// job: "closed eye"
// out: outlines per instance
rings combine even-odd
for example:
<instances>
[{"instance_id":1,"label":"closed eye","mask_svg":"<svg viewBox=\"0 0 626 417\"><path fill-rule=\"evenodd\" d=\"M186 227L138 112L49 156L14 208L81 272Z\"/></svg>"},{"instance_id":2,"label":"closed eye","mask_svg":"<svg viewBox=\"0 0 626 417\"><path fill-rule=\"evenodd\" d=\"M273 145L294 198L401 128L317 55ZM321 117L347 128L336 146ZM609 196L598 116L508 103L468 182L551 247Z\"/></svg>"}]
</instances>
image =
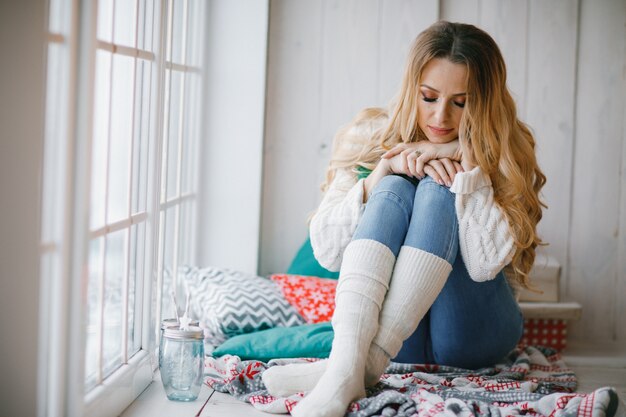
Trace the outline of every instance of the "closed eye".
<instances>
[{"instance_id":1,"label":"closed eye","mask_svg":"<svg viewBox=\"0 0 626 417\"><path fill-rule=\"evenodd\" d=\"M432 97L422 96L422 99L424 102L431 103L435 102L439 99L435 97ZM462 109L463 108L465 107L465 101L460 102L458 101L453 101L454 105Z\"/></svg>"}]
</instances>

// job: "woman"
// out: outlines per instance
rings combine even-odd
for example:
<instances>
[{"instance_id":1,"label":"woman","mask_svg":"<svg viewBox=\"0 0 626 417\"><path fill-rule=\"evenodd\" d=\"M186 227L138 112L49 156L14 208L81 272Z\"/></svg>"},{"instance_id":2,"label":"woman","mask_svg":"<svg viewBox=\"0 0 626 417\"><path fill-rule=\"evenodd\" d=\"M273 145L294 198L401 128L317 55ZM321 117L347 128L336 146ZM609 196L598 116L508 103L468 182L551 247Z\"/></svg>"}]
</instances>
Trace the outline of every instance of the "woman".
<instances>
[{"instance_id":1,"label":"woman","mask_svg":"<svg viewBox=\"0 0 626 417\"><path fill-rule=\"evenodd\" d=\"M329 361L271 368L262 376L271 393L283 395L297 390L312 391L291 411L294 416L342 416L350 402L364 395L364 387L375 384L390 361L442 364L472 368L486 366L505 356L521 337L522 317L503 269L512 283L528 287L528 273L534 260L536 246L541 242L535 230L543 207L537 195L545 182L534 155L535 142L528 128L517 119L515 105L506 86L506 68L498 47L487 33L471 25L438 22L419 34L411 50L397 102L388 120L384 112L369 109L338 137L362 137L358 131L372 133L366 144L340 140L328 173L330 185L310 225L311 241L317 260L329 270L340 269L333 323L334 338ZM366 178L357 179L357 173L373 169Z\"/></svg>"}]
</instances>

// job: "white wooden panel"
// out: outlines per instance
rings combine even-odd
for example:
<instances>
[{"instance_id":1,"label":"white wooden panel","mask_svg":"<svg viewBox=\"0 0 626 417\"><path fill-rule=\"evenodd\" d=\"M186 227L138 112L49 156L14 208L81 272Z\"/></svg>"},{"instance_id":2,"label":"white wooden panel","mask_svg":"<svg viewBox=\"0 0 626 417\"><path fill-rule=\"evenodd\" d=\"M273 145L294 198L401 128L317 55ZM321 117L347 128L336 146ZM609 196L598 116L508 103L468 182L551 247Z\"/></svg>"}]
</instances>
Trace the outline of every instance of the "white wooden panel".
<instances>
[{"instance_id":1,"label":"white wooden panel","mask_svg":"<svg viewBox=\"0 0 626 417\"><path fill-rule=\"evenodd\" d=\"M537 144L537 155L540 166L547 177L547 182L543 190L543 199L548 205L539 226L540 237L550 245L539 249L556 257L562 267L561 284L561 297L567 285L568 274L567 267L567 240L569 236L572 161L574 149L574 122L576 71L576 43L571 40L576 39L578 11L576 3L569 0L546 1L531 1L528 34L528 40L526 104L526 121L533 130Z\"/></svg>"},{"instance_id":2,"label":"white wooden panel","mask_svg":"<svg viewBox=\"0 0 626 417\"><path fill-rule=\"evenodd\" d=\"M465 23L479 25L480 7L480 0L440 0L440 18L447 21Z\"/></svg>"},{"instance_id":3,"label":"white wooden panel","mask_svg":"<svg viewBox=\"0 0 626 417\"><path fill-rule=\"evenodd\" d=\"M580 324L573 329L572 337L584 339L606 339L612 337L616 323L614 314L617 273L620 190L624 191L624 184L620 182L620 165L622 158L622 118L624 114L623 77L623 62L624 38L625 3L621 0L604 1L600 6L597 1L582 0L579 39L576 123L576 145L570 243L570 262L568 282L568 296L582 303L585 309ZM618 320L623 326L623 317Z\"/></svg>"},{"instance_id":4,"label":"white wooden panel","mask_svg":"<svg viewBox=\"0 0 626 417\"><path fill-rule=\"evenodd\" d=\"M217 265L253 273L257 271L258 263L261 203L262 149L263 141L269 0L260 1L250 0L233 2L226 0L214 0L209 3L209 19L207 23L208 51L204 141L202 145L202 158L199 197L199 240L198 261L199 265Z\"/></svg>"},{"instance_id":5,"label":"white wooden panel","mask_svg":"<svg viewBox=\"0 0 626 417\"><path fill-rule=\"evenodd\" d=\"M378 58L379 64L378 101L384 105L388 104L399 91L408 53L412 43L419 33L438 20L439 14L439 2L435 0L404 0L395 2L381 1L380 53Z\"/></svg>"},{"instance_id":6,"label":"white wooden panel","mask_svg":"<svg viewBox=\"0 0 626 417\"><path fill-rule=\"evenodd\" d=\"M327 160L328 139L324 141L320 132L320 106L322 39L321 35L323 3L274 0L271 4L270 15L267 105L264 156L264 175L260 273L284 272L297 249L307 235L307 215L317 207L321 178L317 172L322 160Z\"/></svg>"},{"instance_id":7,"label":"white wooden panel","mask_svg":"<svg viewBox=\"0 0 626 417\"><path fill-rule=\"evenodd\" d=\"M322 32L322 65L320 99L320 115L321 139L329 145L337 129L351 120L362 108L379 105L377 94L379 36L379 0L326 0L324 2ZM326 153L329 159L330 154Z\"/></svg>"},{"instance_id":8,"label":"white wooden panel","mask_svg":"<svg viewBox=\"0 0 626 417\"><path fill-rule=\"evenodd\" d=\"M518 107L519 114L524 118L526 82L528 11L528 1L474 0L467 1L461 0L442 0L441 5L441 18L449 21L473 24L484 30L492 36L501 50L507 66L507 83L512 92Z\"/></svg>"},{"instance_id":9,"label":"white wooden panel","mask_svg":"<svg viewBox=\"0 0 626 417\"><path fill-rule=\"evenodd\" d=\"M528 1L481 0L480 5L478 26L492 36L498 45L503 55L507 68L507 84L512 92L518 108L518 113L524 118L524 110L527 68L527 55Z\"/></svg>"}]
</instances>

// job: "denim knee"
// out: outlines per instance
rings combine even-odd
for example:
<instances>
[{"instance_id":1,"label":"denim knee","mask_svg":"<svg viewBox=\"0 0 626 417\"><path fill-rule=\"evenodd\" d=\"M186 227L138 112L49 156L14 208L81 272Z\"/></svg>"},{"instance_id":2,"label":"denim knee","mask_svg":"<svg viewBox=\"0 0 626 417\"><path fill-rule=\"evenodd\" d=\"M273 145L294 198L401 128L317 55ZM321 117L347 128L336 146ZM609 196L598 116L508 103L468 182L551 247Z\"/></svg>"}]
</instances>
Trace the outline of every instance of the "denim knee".
<instances>
[{"instance_id":1,"label":"denim knee","mask_svg":"<svg viewBox=\"0 0 626 417\"><path fill-rule=\"evenodd\" d=\"M365 205L365 209L353 236L353 240L362 239L370 239L384 244L397 256L406 236L412 212L415 190L415 186L407 179L394 175L387 175L377 184Z\"/></svg>"},{"instance_id":2,"label":"denim knee","mask_svg":"<svg viewBox=\"0 0 626 417\"><path fill-rule=\"evenodd\" d=\"M455 195L447 187L437 184L431 177L427 176L422 180L420 181L417 187L415 196L416 200L424 202L424 209L428 209L431 213L435 214L444 210L450 212L450 210L454 210Z\"/></svg>"},{"instance_id":3,"label":"denim knee","mask_svg":"<svg viewBox=\"0 0 626 417\"><path fill-rule=\"evenodd\" d=\"M426 251L446 260L451 264L455 261L458 250L458 221L456 215L454 195L449 189L436 183L429 177L425 177L419 184L416 189L411 220L405 243L406 245Z\"/></svg>"},{"instance_id":4,"label":"denim knee","mask_svg":"<svg viewBox=\"0 0 626 417\"><path fill-rule=\"evenodd\" d=\"M371 194L370 199L380 193L391 194L395 196L401 202L404 207L409 209L409 214L412 210L416 189L416 185L407 178L399 175L387 175L381 179L377 185L374 188Z\"/></svg>"}]
</instances>

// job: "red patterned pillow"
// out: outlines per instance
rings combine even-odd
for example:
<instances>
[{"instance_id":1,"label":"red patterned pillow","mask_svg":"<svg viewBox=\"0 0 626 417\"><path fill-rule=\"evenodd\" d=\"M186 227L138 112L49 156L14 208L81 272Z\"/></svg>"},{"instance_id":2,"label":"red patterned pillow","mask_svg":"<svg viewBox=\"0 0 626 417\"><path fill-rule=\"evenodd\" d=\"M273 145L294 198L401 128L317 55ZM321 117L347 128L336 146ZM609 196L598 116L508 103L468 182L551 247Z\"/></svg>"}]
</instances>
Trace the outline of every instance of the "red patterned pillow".
<instances>
[{"instance_id":1,"label":"red patterned pillow","mask_svg":"<svg viewBox=\"0 0 626 417\"><path fill-rule=\"evenodd\" d=\"M275 274L270 277L272 281L278 284L285 298L300 314L305 319L307 323L316 323L330 321L334 312L335 304L335 292L337 280L307 276L280 274Z\"/></svg>"}]
</instances>

